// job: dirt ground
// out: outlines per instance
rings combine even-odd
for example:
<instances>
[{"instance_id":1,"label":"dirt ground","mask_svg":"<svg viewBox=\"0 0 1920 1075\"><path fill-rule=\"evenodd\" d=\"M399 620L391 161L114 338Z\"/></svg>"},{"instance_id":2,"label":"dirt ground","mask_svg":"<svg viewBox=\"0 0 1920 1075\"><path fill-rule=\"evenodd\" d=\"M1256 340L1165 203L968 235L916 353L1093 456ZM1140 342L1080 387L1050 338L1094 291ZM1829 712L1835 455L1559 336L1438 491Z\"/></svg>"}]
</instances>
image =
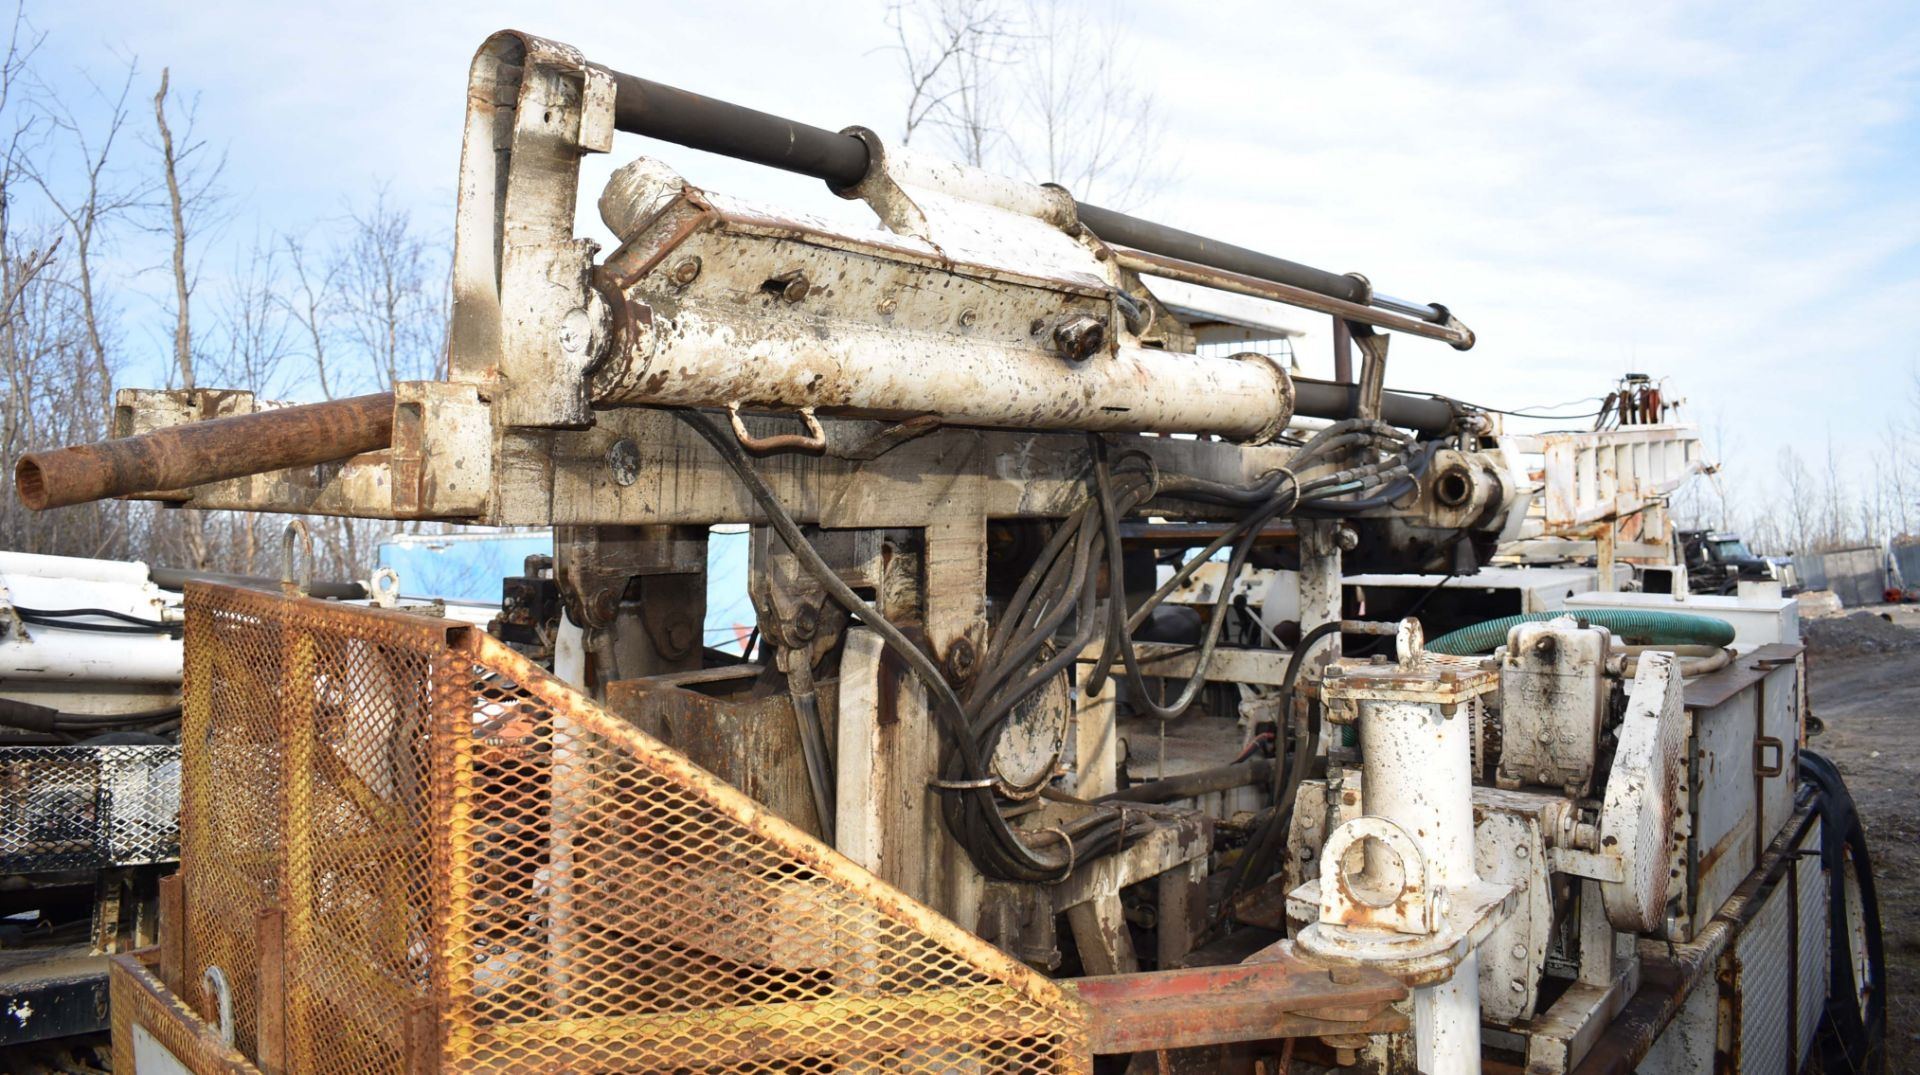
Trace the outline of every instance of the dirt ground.
<instances>
[{"instance_id":1,"label":"dirt ground","mask_svg":"<svg viewBox=\"0 0 1920 1075\"><path fill-rule=\"evenodd\" d=\"M1858 805L1874 861L1890 984L1887 1039L1890 1071L1920 1072L1920 606L1892 606L1857 612L1846 618L1806 621L1802 628L1809 646L1809 675L1813 713L1825 726L1809 745L1837 763Z\"/></svg>"}]
</instances>

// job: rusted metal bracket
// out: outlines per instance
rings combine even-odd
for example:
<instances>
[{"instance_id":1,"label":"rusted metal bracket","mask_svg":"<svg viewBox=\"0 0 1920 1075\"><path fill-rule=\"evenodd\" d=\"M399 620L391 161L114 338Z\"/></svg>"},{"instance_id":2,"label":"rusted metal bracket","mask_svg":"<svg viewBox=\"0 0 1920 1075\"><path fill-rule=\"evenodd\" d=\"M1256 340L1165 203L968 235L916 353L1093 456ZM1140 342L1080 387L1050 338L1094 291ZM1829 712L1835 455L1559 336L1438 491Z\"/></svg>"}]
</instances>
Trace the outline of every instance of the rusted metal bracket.
<instances>
[{"instance_id":1,"label":"rusted metal bracket","mask_svg":"<svg viewBox=\"0 0 1920 1075\"><path fill-rule=\"evenodd\" d=\"M1391 1006L1409 995L1406 985L1384 974L1363 968L1331 968L1299 958L1285 940L1236 965L1169 970L1078 979L1064 983L1089 1010L1091 1051L1098 1055L1196 1047L1279 1038L1402 1032L1410 1026L1407 1016Z\"/></svg>"},{"instance_id":2,"label":"rusted metal bracket","mask_svg":"<svg viewBox=\"0 0 1920 1075\"><path fill-rule=\"evenodd\" d=\"M697 574L705 570L705 532L694 533L680 527L561 527L556 532L556 579L569 616L581 627L605 627L613 623L630 579L641 576Z\"/></svg>"}]
</instances>

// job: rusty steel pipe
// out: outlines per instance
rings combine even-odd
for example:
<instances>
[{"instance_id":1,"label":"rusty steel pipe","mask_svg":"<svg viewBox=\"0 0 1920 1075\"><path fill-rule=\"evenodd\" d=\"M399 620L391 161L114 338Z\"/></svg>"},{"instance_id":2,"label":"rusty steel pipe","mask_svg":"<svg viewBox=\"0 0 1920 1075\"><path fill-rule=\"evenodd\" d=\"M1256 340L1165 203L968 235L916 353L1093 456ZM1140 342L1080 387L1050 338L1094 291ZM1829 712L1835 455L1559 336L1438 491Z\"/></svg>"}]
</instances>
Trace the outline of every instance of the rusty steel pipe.
<instances>
[{"instance_id":1,"label":"rusty steel pipe","mask_svg":"<svg viewBox=\"0 0 1920 1075\"><path fill-rule=\"evenodd\" d=\"M25 454L15 465L16 491L21 501L35 511L113 497L175 489L273 471L328 462L388 447L392 439L394 395L383 393L321 403L286 407L186 424L134 436Z\"/></svg>"}]
</instances>

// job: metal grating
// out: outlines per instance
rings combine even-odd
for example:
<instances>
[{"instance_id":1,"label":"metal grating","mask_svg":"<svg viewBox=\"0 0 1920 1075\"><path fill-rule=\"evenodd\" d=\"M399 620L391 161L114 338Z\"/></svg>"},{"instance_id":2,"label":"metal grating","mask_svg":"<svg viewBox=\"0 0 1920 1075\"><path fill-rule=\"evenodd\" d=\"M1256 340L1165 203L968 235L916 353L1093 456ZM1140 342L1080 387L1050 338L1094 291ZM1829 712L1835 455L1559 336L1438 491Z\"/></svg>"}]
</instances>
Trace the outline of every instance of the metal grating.
<instances>
[{"instance_id":1,"label":"metal grating","mask_svg":"<svg viewBox=\"0 0 1920 1075\"><path fill-rule=\"evenodd\" d=\"M650 737L598 708L481 631L423 617L196 584L188 590L183 859L186 981L218 964L232 986L237 1046L250 1058L292 1073L563 1071L787 1072L874 1069L903 1073L970 1070L1083 1073L1090 1070L1084 1011L1046 979L894 890ZM262 995L261 957L284 959L285 991Z\"/></svg>"},{"instance_id":2,"label":"metal grating","mask_svg":"<svg viewBox=\"0 0 1920 1075\"><path fill-rule=\"evenodd\" d=\"M0 747L0 873L26 873L168 862L178 857L179 746L155 744L114 746Z\"/></svg>"},{"instance_id":3,"label":"metal grating","mask_svg":"<svg viewBox=\"0 0 1920 1075\"><path fill-rule=\"evenodd\" d=\"M1734 982L1738 1014L1738 1070L1744 1072L1780 1072L1786 1069L1792 1048L1793 1020L1790 992L1792 947L1789 939L1790 917L1794 909L1784 882L1769 893L1764 903L1736 940L1733 964Z\"/></svg>"},{"instance_id":4,"label":"metal grating","mask_svg":"<svg viewBox=\"0 0 1920 1075\"><path fill-rule=\"evenodd\" d=\"M1823 1014L1829 981L1829 956L1828 879L1821 856L1821 826L1810 826L1799 848L1799 857L1792 868L1796 873L1798 959L1795 1024L1798 1063L1803 1068L1808 1062Z\"/></svg>"}]
</instances>

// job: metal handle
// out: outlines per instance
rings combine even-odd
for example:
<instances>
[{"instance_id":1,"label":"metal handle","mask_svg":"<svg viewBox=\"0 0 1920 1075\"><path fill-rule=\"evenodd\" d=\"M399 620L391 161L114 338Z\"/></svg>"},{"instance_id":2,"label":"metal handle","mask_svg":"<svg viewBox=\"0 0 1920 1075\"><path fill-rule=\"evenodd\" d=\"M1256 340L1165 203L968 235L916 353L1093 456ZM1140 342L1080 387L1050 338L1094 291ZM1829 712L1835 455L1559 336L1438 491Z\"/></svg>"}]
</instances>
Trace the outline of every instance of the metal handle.
<instances>
[{"instance_id":1,"label":"metal handle","mask_svg":"<svg viewBox=\"0 0 1920 1075\"><path fill-rule=\"evenodd\" d=\"M220 1037L226 1045L233 1046L235 1042L235 1027L232 994L227 977L219 965L208 965L203 973L201 984L203 996L207 1005L214 1008L217 1013L217 1025Z\"/></svg>"},{"instance_id":2,"label":"metal handle","mask_svg":"<svg viewBox=\"0 0 1920 1075\"><path fill-rule=\"evenodd\" d=\"M1783 741L1777 737L1761 736L1755 740L1755 772L1762 777L1775 777L1781 775L1784 770L1785 749ZM1763 760L1769 748L1774 752L1771 765Z\"/></svg>"},{"instance_id":3,"label":"metal handle","mask_svg":"<svg viewBox=\"0 0 1920 1075\"><path fill-rule=\"evenodd\" d=\"M824 430L816 418L813 407L801 407L798 412L808 431L806 435L786 434L757 439L748 432L741 417L739 402L734 402L727 405L732 429L743 449L756 456L791 453L823 454L827 447Z\"/></svg>"},{"instance_id":4,"label":"metal handle","mask_svg":"<svg viewBox=\"0 0 1920 1075\"><path fill-rule=\"evenodd\" d=\"M296 518L288 522L283 532L281 588L285 595L291 597L305 597L310 593L313 581L314 548L311 532L304 520ZM296 582L295 569L295 535L301 539L304 555L302 566Z\"/></svg>"}]
</instances>

